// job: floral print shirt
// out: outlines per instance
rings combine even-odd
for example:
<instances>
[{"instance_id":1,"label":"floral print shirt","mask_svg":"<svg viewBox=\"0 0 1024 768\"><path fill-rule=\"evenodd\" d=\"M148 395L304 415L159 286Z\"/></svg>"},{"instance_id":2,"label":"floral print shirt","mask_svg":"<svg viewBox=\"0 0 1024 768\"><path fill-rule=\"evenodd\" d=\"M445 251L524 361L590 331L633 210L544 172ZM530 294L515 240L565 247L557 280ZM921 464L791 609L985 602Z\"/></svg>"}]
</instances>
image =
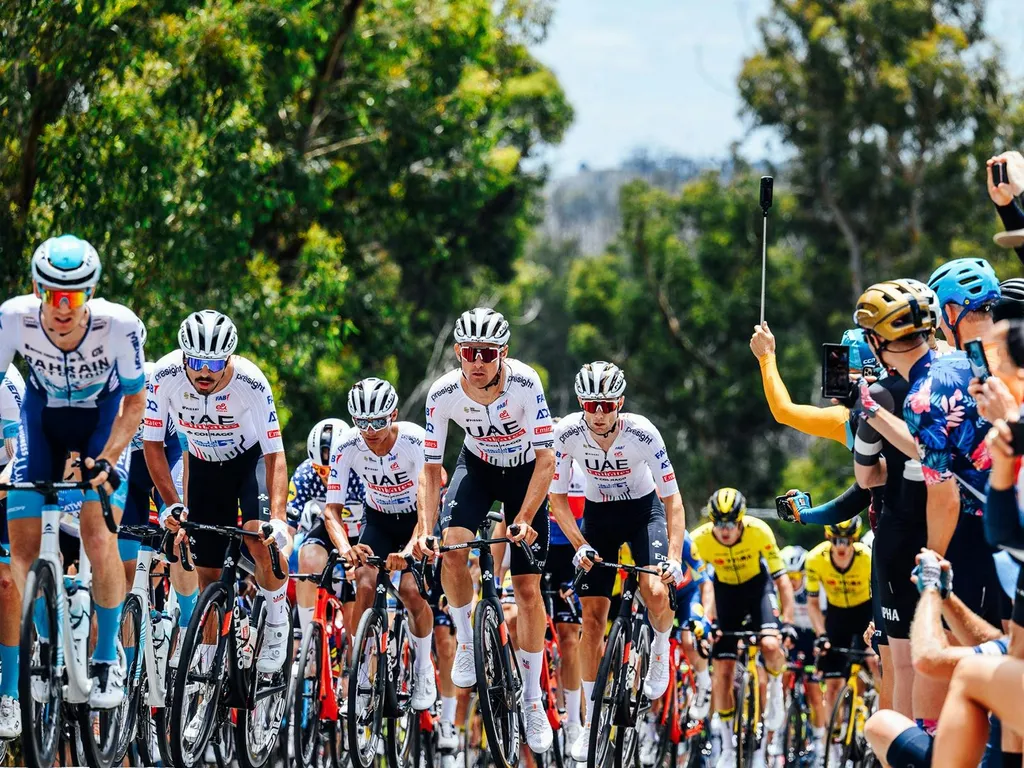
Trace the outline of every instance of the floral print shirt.
<instances>
[{"instance_id":1,"label":"floral print shirt","mask_svg":"<svg viewBox=\"0 0 1024 768\"><path fill-rule=\"evenodd\" d=\"M973 374L964 352L957 351L937 358L931 351L914 365L910 373L910 390L904 403L903 416L918 447L926 486L935 485L957 477L963 514L982 515L991 459L984 441L989 425L978 413L976 402L967 390Z\"/></svg>"}]
</instances>

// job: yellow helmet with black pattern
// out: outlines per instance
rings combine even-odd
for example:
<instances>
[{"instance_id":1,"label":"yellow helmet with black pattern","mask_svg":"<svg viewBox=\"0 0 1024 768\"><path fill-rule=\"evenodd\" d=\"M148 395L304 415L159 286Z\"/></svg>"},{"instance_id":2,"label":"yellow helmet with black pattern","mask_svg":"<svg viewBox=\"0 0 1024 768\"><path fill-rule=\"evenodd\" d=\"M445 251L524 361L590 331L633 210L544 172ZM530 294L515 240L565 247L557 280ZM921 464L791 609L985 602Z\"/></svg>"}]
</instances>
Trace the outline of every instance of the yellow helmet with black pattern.
<instances>
[{"instance_id":1,"label":"yellow helmet with black pattern","mask_svg":"<svg viewBox=\"0 0 1024 768\"><path fill-rule=\"evenodd\" d=\"M735 488L725 487L716 491L711 495L705 508L705 512L714 523L726 522L739 522L746 513L746 500L742 493Z\"/></svg>"}]
</instances>

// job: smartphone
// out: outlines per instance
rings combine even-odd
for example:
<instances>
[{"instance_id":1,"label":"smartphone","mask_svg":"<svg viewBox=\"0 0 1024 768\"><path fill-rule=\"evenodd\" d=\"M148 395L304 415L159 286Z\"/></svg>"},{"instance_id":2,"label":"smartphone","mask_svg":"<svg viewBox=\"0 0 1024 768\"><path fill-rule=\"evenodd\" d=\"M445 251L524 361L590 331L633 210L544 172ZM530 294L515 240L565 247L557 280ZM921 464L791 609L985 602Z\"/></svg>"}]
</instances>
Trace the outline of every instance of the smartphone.
<instances>
[{"instance_id":1,"label":"smartphone","mask_svg":"<svg viewBox=\"0 0 1024 768\"><path fill-rule=\"evenodd\" d=\"M821 387L822 395L825 399L834 398L842 399L849 396L851 388L849 361L849 347L841 344L825 343L822 347L823 360L822 367L822 383Z\"/></svg>"},{"instance_id":2,"label":"smartphone","mask_svg":"<svg viewBox=\"0 0 1024 768\"><path fill-rule=\"evenodd\" d=\"M1013 449L1013 454L1019 456L1024 454L1024 422L1008 422L1008 424L1011 434L1011 445Z\"/></svg>"},{"instance_id":3,"label":"smartphone","mask_svg":"<svg viewBox=\"0 0 1024 768\"><path fill-rule=\"evenodd\" d=\"M998 161L993 163L992 169L994 186L997 186L1002 183L1009 183L1007 165L1006 161Z\"/></svg>"},{"instance_id":4,"label":"smartphone","mask_svg":"<svg viewBox=\"0 0 1024 768\"><path fill-rule=\"evenodd\" d=\"M983 383L991 376L990 370L982 343L981 339L975 339L965 343L964 350L971 366L973 377L978 379Z\"/></svg>"},{"instance_id":5,"label":"smartphone","mask_svg":"<svg viewBox=\"0 0 1024 768\"><path fill-rule=\"evenodd\" d=\"M777 511L780 519L789 520L795 519L804 511L810 508L812 505L810 494L802 492L796 494L791 496L778 496L775 498Z\"/></svg>"}]
</instances>

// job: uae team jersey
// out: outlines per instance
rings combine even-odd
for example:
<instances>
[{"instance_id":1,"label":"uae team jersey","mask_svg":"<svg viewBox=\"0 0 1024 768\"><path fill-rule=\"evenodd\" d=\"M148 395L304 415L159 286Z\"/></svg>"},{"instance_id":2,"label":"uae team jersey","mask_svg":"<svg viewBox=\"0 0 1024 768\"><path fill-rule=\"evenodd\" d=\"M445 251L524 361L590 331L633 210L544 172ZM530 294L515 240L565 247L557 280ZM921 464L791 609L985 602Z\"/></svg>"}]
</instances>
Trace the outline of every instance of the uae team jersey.
<instances>
[{"instance_id":1,"label":"uae team jersey","mask_svg":"<svg viewBox=\"0 0 1024 768\"><path fill-rule=\"evenodd\" d=\"M504 390L491 405L482 405L469 398L463 389L461 369L456 369L438 379L431 388L426 400L426 433L424 442L426 463L442 463L449 421L455 421L465 432L465 450L489 464L504 467L519 466L536 460L536 449L552 449L552 422L539 376L534 369L517 360L505 360Z\"/></svg>"},{"instance_id":2,"label":"uae team jersey","mask_svg":"<svg viewBox=\"0 0 1024 768\"><path fill-rule=\"evenodd\" d=\"M175 351L160 359L148 385L149 392L143 435L145 441L164 442L167 418L174 419L178 434L186 440L189 453L201 460L221 462L235 458L256 445L260 446L264 455L284 451L274 398L267 380L255 364L241 356L232 356L233 374L225 387L212 395L200 395L188 379L185 370L182 352Z\"/></svg>"},{"instance_id":3,"label":"uae team jersey","mask_svg":"<svg viewBox=\"0 0 1024 768\"><path fill-rule=\"evenodd\" d=\"M7 453L4 441L16 438L19 430L21 405L24 394L24 381L19 371L12 365L8 368L4 378L0 385L0 429L2 433L0 441L0 466L5 466L11 458Z\"/></svg>"},{"instance_id":4,"label":"uae team jersey","mask_svg":"<svg viewBox=\"0 0 1024 768\"><path fill-rule=\"evenodd\" d=\"M580 412L560 420L555 433L556 467L551 489L555 493L567 493L571 475L571 463L574 459L581 464L586 478L585 498L595 503L643 498L656 489L663 499L679 492L674 470L659 432L649 420L637 414L621 413L619 421L618 433L613 444L607 452L598 446L584 419L584 414Z\"/></svg>"},{"instance_id":5,"label":"uae team jersey","mask_svg":"<svg viewBox=\"0 0 1024 768\"><path fill-rule=\"evenodd\" d=\"M425 432L418 424L397 421L398 435L394 445L386 455L378 456L368 448L358 430L353 428L343 436L343 440L337 451L332 457L331 472L327 488L327 503L332 504L344 504L347 490L338 478L347 478L350 471L355 471L365 486L365 505L369 508L387 514L403 515L416 513L418 481L425 462L423 449Z\"/></svg>"},{"instance_id":6,"label":"uae team jersey","mask_svg":"<svg viewBox=\"0 0 1024 768\"><path fill-rule=\"evenodd\" d=\"M122 394L131 395L141 392L145 385L142 323L132 311L121 305L98 299L88 301L88 325L84 337L74 350L66 352L56 347L43 329L40 299L31 294L12 298L0 306L0 371L5 371L18 354L24 359L30 371L28 388L42 397L47 407L60 408L72 407L95 408L99 402Z\"/></svg>"}]
</instances>

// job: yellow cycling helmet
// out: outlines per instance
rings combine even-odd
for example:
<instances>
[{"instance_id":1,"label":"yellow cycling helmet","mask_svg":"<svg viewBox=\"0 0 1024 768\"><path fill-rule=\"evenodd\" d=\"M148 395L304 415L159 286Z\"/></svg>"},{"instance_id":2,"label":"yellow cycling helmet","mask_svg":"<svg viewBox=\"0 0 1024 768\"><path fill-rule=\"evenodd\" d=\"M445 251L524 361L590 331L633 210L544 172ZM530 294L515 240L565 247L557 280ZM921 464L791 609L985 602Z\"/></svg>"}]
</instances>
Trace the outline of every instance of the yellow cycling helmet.
<instances>
[{"instance_id":1,"label":"yellow cycling helmet","mask_svg":"<svg viewBox=\"0 0 1024 768\"><path fill-rule=\"evenodd\" d=\"M714 523L726 522L737 522L742 519L746 511L746 500L742 493L734 488L726 487L718 490L711 495L704 511Z\"/></svg>"},{"instance_id":2,"label":"yellow cycling helmet","mask_svg":"<svg viewBox=\"0 0 1024 768\"><path fill-rule=\"evenodd\" d=\"M838 538L846 538L854 540L859 539L859 532L861 525L861 517L858 515L851 519L843 522L826 526L826 538L830 540Z\"/></svg>"},{"instance_id":3,"label":"yellow cycling helmet","mask_svg":"<svg viewBox=\"0 0 1024 768\"><path fill-rule=\"evenodd\" d=\"M936 330L937 319L933 313L931 297L910 281L888 281L870 286L858 299L853 321L857 326L880 337L886 341L896 341Z\"/></svg>"}]
</instances>

